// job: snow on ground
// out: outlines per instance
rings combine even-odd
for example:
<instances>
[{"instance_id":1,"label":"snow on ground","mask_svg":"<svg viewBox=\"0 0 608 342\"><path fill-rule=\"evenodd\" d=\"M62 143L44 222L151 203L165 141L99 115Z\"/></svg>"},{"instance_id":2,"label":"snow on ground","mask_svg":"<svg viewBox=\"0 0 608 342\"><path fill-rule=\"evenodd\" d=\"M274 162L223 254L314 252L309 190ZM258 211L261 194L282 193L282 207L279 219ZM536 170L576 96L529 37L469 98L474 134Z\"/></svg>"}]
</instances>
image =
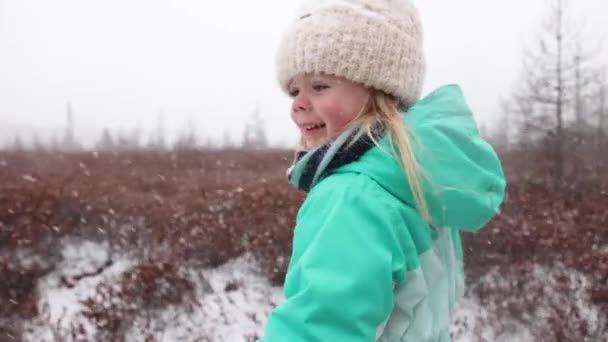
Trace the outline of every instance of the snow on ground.
<instances>
[{"instance_id":1,"label":"snow on ground","mask_svg":"<svg viewBox=\"0 0 608 342\"><path fill-rule=\"evenodd\" d=\"M486 309L481 306L475 301L469 298L463 298L455 312L454 322L451 327L450 331L454 337L453 342L485 341L506 342L511 342L515 341L522 342L532 342L534 339L529 329L515 322L511 322L512 329L506 333L498 334L493 327L486 324L490 315Z\"/></svg>"},{"instance_id":2,"label":"snow on ground","mask_svg":"<svg viewBox=\"0 0 608 342\"><path fill-rule=\"evenodd\" d=\"M164 311L160 320L164 326L161 341L223 341L246 342L262 336L264 325L271 310L283 300L282 288L270 286L268 282L257 270L253 259L246 255L231 261L216 269L208 269L197 275L195 271L191 271L193 279L197 279L197 298L200 305L195 306L191 312L186 312L181 308L171 308ZM132 341L140 341L142 335L140 329L136 328L131 330L127 340Z\"/></svg>"},{"instance_id":3,"label":"snow on ground","mask_svg":"<svg viewBox=\"0 0 608 342\"><path fill-rule=\"evenodd\" d=\"M156 341L191 341L246 342L262 336L265 323L271 310L283 300L282 288L271 286L267 280L258 270L252 256L244 255L215 269L195 270L185 270L196 286L195 295L196 301L186 308L181 306L170 306L157 313L151 324L148 317L137 317L126 335L128 341L145 341L146 331L154 330ZM95 326L80 314L85 307L79 302L94 295L96 286L101 282L115 279L136 263L127 257L113 256L111 265L106 262L110 258L108 245L95 242L79 242L68 240L63 245L63 261L56 271L44 278L39 284L39 308L42 313L40 318L28 324L29 331L24 337L24 341L72 341L69 331L80 325L90 338L84 340L94 340ZM508 334L497 334L487 325L489 313L474 300L465 298L457 310L455 320L451 330L457 342L484 340L491 341L533 341L532 334L524 327L514 322ZM549 278L542 269L536 269L534 276ZM85 278L74 281L75 276L84 273L89 275ZM593 316L598 314L589 308L588 313ZM65 286L66 280L74 286ZM492 279L499 285L501 279Z\"/></svg>"},{"instance_id":4,"label":"snow on ground","mask_svg":"<svg viewBox=\"0 0 608 342\"><path fill-rule=\"evenodd\" d=\"M283 300L282 288L270 286L269 282L259 273L252 257L247 254L216 269L198 270L187 270L196 285L197 304L188 309L177 307L169 307L158 315L153 327L145 327L142 316L135 321L132 329L126 333L127 341L144 341L144 331L157 328L160 332L154 335L162 341L250 341L256 336L262 336L264 325L271 310ZM24 336L24 341L71 341L70 330L81 324L92 341L96 330L94 325L81 315L84 306L80 302L92 296L97 285L105 280L112 280L136 263L125 257L116 258L112 265L106 268L100 274L73 281L75 285L71 288L66 287L61 279L68 279L81 273L92 273L102 267L108 258L109 249L106 244L90 242L66 242L63 246L63 261L56 271L44 278L39 284L39 308L43 317L28 324L28 332Z\"/></svg>"},{"instance_id":5,"label":"snow on ground","mask_svg":"<svg viewBox=\"0 0 608 342\"><path fill-rule=\"evenodd\" d=\"M469 287L486 286L485 292L505 300L501 301L489 301L484 307L483 315L477 316L485 322L495 322L494 327L503 326L502 330L515 331L517 338L509 336L505 341L532 341L531 332L544 336L551 332L552 320L556 317L560 317L560 328L566 331L574 332L578 329L594 334L603 331L603 324L601 310L598 305L592 303L590 296L590 291L592 284L590 277L573 269L569 269L559 262L550 267L537 264L527 265L526 269L500 270L496 268L488 272ZM495 314L488 317L488 313L494 313L502 311L508 307L519 313L522 323L511 321L506 321ZM490 335L489 341L498 341L503 337ZM530 339L525 339L521 336L530 335ZM577 339L576 334L568 338Z\"/></svg>"},{"instance_id":6,"label":"snow on ground","mask_svg":"<svg viewBox=\"0 0 608 342\"><path fill-rule=\"evenodd\" d=\"M84 278L77 281L72 277L85 273L95 273L110 257L110 250L107 244L85 241L79 241L67 239L62 242L62 262L57 266L57 270L41 280L38 285L40 299L38 304L40 315L39 319L30 323L28 328L29 332L23 338L28 341L55 341L68 335L72 327L81 323L84 329L92 335L95 331L95 326L79 315L83 307L80 301L90 297L94 292L96 286L105 279L115 278L134 264L126 258L120 258L116 260L100 274ZM63 284L62 279L75 286L69 288Z\"/></svg>"}]
</instances>

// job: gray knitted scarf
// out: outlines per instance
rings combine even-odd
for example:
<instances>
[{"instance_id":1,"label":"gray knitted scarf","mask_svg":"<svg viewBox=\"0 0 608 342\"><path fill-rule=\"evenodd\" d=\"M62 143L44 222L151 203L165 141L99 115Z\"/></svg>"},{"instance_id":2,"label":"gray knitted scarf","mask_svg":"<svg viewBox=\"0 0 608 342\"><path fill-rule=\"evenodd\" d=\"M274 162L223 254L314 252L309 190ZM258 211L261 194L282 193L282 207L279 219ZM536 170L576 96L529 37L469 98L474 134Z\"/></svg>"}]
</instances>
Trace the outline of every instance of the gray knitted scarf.
<instances>
[{"instance_id":1,"label":"gray knitted scarf","mask_svg":"<svg viewBox=\"0 0 608 342\"><path fill-rule=\"evenodd\" d=\"M331 173L331 171L341 166L357 160L374 145L374 140L377 141L382 138L384 134L384 130L377 124L372 128L371 133L373 139L366 133L362 134L357 137L359 130L355 129L350 129L343 132L332 140L309 151L297 151L292 165L287 171L289 180L297 189L308 193L321 179Z\"/></svg>"}]
</instances>

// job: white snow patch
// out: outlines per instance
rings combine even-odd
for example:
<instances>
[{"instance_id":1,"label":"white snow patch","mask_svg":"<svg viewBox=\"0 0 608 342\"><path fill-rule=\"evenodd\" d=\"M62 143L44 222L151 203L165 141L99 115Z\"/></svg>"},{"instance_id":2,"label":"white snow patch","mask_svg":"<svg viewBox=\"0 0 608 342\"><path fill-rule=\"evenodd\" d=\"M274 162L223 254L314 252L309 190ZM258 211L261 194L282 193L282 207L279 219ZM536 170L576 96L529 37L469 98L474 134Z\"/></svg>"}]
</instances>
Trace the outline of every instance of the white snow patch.
<instances>
[{"instance_id":1,"label":"white snow patch","mask_svg":"<svg viewBox=\"0 0 608 342\"><path fill-rule=\"evenodd\" d=\"M66 338L72 330L80 325L89 333L94 334L95 326L80 315L84 306L79 302L93 296L96 286L102 281L115 278L123 272L129 269L133 263L126 258L115 259L110 266L102 267L110 257L109 247L107 244L88 241L78 241L66 240L62 243L63 247L62 252L63 259L55 271L40 280L38 286L39 296L38 309L41 314L37 319L27 324L24 341L55 342L59 337ZM80 275L97 273L101 267L103 269L99 274L88 276L77 281L74 277ZM62 282L62 277L74 286L68 287Z\"/></svg>"},{"instance_id":2,"label":"white snow patch","mask_svg":"<svg viewBox=\"0 0 608 342\"><path fill-rule=\"evenodd\" d=\"M166 309L155 323L157 327L162 327L163 332L155 337L162 341L217 341L246 342L262 336L266 321L271 310L284 300L281 287L272 287L266 278L260 274L252 257L248 255L244 255L227 263L216 269L208 269L201 272L190 271L197 283L197 304L191 308L191 312L179 307ZM127 340L132 341L144 341L143 323L138 322L137 326L130 331Z\"/></svg>"},{"instance_id":3,"label":"white snow patch","mask_svg":"<svg viewBox=\"0 0 608 342\"><path fill-rule=\"evenodd\" d=\"M519 342L533 342L534 338L529 329L522 325L513 321L509 322L511 328L508 333L497 334L493 326L488 325L490 315L488 311L476 301L470 298L463 298L455 310L453 322L450 331L453 337L453 342L489 341L504 342L518 341Z\"/></svg>"},{"instance_id":4,"label":"white snow patch","mask_svg":"<svg viewBox=\"0 0 608 342\"><path fill-rule=\"evenodd\" d=\"M258 270L255 262L251 256L245 255L227 263L216 269L196 270L185 270L196 286L196 301L186 306L170 306L152 316L142 315L136 318L132 328L126 333L127 341L144 341L146 337L151 335L161 341L250 341L255 337L262 336L265 323L271 310L283 301L282 288L271 286L269 282ZM82 326L85 332L79 339L93 340L97 328L81 314L85 307L79 302L94 295L96 286L103 281L116 279L137 263L124 257L114 260L110 266L103 267L110 256L109 245L100 243L67 241L62 246L63 260L56 270L41 280L38 285L40 296L38 305L41 316L26 324L26 332L23 337L25 341L39 342L72 341L71 332ZM102 267L102 272L72 282L74 287L66 287L62 279L73 280L76 275L96 273Z\"/></svg>"},{"instance_id":5,"label":"white snow patch","mask_svg":"<svg viewBox=\"0 0 608 342\"><path fill-rule=\"evenodd\" d=\"M590 277L574 269L569 269L559 262L550 267L537 264L533 264L523 269L507 270L494 269L483 276L470 286L475 294L475 286L485 286L487 291L504 299L500 301L490 301L482 308L476 308L477 317L474 321L491 326L490 335L485 332L483 328L472 327L476 334L471 341L534 341L538 334L550 334L550 317L565 317L560 323L562 328L572 331L580 325L590 332L602 330L601 313L600 308L591 302L589 291L592 285ZM498 313L507 307L511 307L521 312L518 321ZM496 331L508 331L509 335L497 334Z\"/></svg>"}]
</instances>

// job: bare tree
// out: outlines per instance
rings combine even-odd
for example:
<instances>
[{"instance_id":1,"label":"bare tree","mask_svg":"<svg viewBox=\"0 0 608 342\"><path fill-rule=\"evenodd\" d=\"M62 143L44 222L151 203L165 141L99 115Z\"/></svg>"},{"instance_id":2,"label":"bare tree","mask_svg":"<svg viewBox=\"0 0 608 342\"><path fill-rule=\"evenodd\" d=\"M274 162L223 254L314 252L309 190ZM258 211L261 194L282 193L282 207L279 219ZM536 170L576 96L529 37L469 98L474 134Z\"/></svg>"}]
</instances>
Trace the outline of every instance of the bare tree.
<instances>
[{"instance_id":1,"label":"bare tree","mask_svg":"<svg viewBox=\"0 0 608 342\"><path fill-rule=\"evenodd\" d=\"M25 145L19 133L18 132L15 136L14 141L11 147L11 150L17 152L23 152L25 149Z\"/></svg>"},{"instance_id":2,"label":"bare tree","mask_svg":"<svg viewBox=\"0 0 608 342\"><path fill-rule=\"evenodd\" d=\"M159 111L157 118L157 126L155 134L151 137L148 144L149 148L160 150L165 150L167 146L166 145L164 121L164 112L162 108Z\"/></svg>"},{"instance_id":3,"label":"bare tree","mask_svg":"<svg viewBox=\"0 0 608 342\"><path fill-rule=\"evenodd\" d=\"M113 145L113 149L128 150L136 150L140 148L141 128L137 127L130 131L121 129L119 129L115 137Z\"/></svg>"},{"instance_id":4,"label":"bare tree","mask_svg":"<svg viewBox=\"0 0 608 342\"><path fill-rule=\"evenodd\" d=\"M244 131L242 146L247 149L263 149L268 147L268 143L265 128L265 124L260 114L260 107L257 103L255 109L253 112L245 126Z\"/></svg>"},{"instance_id":5,"label":"bare tree","mask_svg":"<svg viewBox=\"0 0 608 342\"><path fill-rule=\"evenodd\" d=\"M44 152L46 149L39 136L37 133L34 133L32 139L32 147L34 151L39 152Z\"/></svg>"},{"instance_id":6,"label":"bare tree","mask_svg":"<svg viewBox=\"0 0 608 342\"><path fill-rule=\"evenodd\" d=\"M213 149L215 144L214 145L214 141L211 137L207 137L207 138L204 144L204 148L207 149Z\"/></svg>"},{"instance_id":7,"label":"bare tree","mask_svg":"<svg viewBox=\"0 0 608 342\"><path fill-rule=\"evenodd\" d=\"M74 115L71 103L68 102L66 108L66 115L67 123L61 148L64 150L71 151L77 150L81 147L75 139L74 130Z\"/></svg>"},{"instance_id":8,"label":"bare tree","mask_svg":"<svg viewBox=\"0 0 608 342\"><path fill-rule=\"evenodd\" d=\"M228 130L224 130L223 137L222 147L225 149L229 149L234 148L234 144L232 140L232 138Z\"/></svg>"},{"instance_id":9,"label":"bare tree","mask_svg":"<svg viewBox=\"0 0 608 342\"><path fill-rule=\"evenodd\" d=\"M194 121L191 118L187 123L181 134L177 138L173 146L175 150L191 150L197 148L197 143L198 139L196 133Z\"/></svg>"},{"instance_id":10,"label":"bare tree","mask_svg":"<svg viewBox=\"0 0 608 342\"><path fill-rule=\"evenodd\" d=\"M593 56L590 52L583 53L580 41L576 47L576 51L574 55L574 87L573 91L574 103L574 125L570 129L571 134L567 137L567 149L570 155L571 173L568 177L573 180L571 185L575 185L579 181L588 157L595 154L588 150L593 145L589 143L595 141L594 135L596 133L591 127L595 118L589 104L594 91L597 87L597 79L596 75L597 71L589 62Z\"/></svg>"},{"instance_id":11,"label":"bare tree","mask_svg":"<svg viewBox=\"0 0 608 342\"><path fill-rule=\"evenodd\" d=\"M115 148L115 143L113 138L108 128L103 128L101 137L99 141L96 145L97 148L103 150L111 150Z\"/></svg>"},{"instance_id":12,"label":"bare tree","mask_svg":"<svg viewBox=\"0 0 608 342\"><path fill-rule=\"evenodd\" d=\"M598 86L596 92L593 97L597 102L595 107L595 111L597 119L596 134L596 147L600 148L606 144L607 144L608 130L608 105L607 101L608 91L608 81L606 78L606 72L605 70L598 75Z\"/></svg>"},{"instance_id":13,"label":"bare tree","mask_svg":"<svg viewBox=\"0 0 608 342\"><path fill-rule=\"evenodd\" d=\"M588 93L591 91L594 84L593 73L595 70L585 67L585 57L582 53L582 49L580 44L578 44L576 53L574 56L575 80L574 87L574 110L575 114L577 138L581 139L583 131L587 128L588 120L586 113L588 113L587 108L585 108L585 99L589 97Z\"/></svg>"},{"instance_id":14,"label":"bare tree","mask_svg":"<svg viewBox=\"0 0 608 342\"><path fill-rule=\"evenodd\" d=\"M522 78L518 88L514 90L507 106L512 113L519 127L519 138L523 145L542 145L553 166L554 186L562 189L565 170L565 161L564 154L572 132L581 132L589 116L585 109L583 100L591 88L592 84L590 75L593 71L590 65L593 54L584 51L582 32L573 26L568 17L569 11L566 0L551 0L549 14L540 31L534 47L525 49L522 64ZM567 127L574 126L572 130Z\"/></svg>"}]
</instances>

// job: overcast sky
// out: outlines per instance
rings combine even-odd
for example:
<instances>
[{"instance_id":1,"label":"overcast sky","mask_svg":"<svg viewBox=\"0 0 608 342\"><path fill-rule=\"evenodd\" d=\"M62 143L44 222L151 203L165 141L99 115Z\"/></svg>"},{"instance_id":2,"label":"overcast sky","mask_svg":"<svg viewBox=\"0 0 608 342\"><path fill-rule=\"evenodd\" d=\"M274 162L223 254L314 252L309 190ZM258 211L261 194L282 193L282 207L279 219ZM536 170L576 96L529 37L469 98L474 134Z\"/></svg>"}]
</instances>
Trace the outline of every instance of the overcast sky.
<instances>
[{"instance_id":1,"label":"overcast sky","mask_svg":"<svg viewBox=\"0 0 608 342\"><path fill-rule=\"evenodd\" d=\"M162 110L167 134L173 136L191 122L201 135L220 140L226 129L236 140L240 140L245 122L258 102L272 143L290 145L298 136L289 119L289 100L279 89L275 80L274 57L279 38L301 1L275 0L229 0L219 1L183 0L0 0L0 143L12 140L15 132L20 131L28 138L33 130L60 133L65 122L66 104L71 103L75 116L77 136L90 142L103 127L127 131L139 126L149 133L157 126L158 115ZM428 70L424 94L446 83L460 83L478 120L489 124L496 114L498 97L506 93L516 80L523 44L538 31L546 2L542 0L418 0L417 4L423 19ZM577 16L586 22L586 29L597 38L606 37L608 30L604 17L608 10L608 2L601 0L578 0L572 5Z\"/></svg>"}]
</instances>

